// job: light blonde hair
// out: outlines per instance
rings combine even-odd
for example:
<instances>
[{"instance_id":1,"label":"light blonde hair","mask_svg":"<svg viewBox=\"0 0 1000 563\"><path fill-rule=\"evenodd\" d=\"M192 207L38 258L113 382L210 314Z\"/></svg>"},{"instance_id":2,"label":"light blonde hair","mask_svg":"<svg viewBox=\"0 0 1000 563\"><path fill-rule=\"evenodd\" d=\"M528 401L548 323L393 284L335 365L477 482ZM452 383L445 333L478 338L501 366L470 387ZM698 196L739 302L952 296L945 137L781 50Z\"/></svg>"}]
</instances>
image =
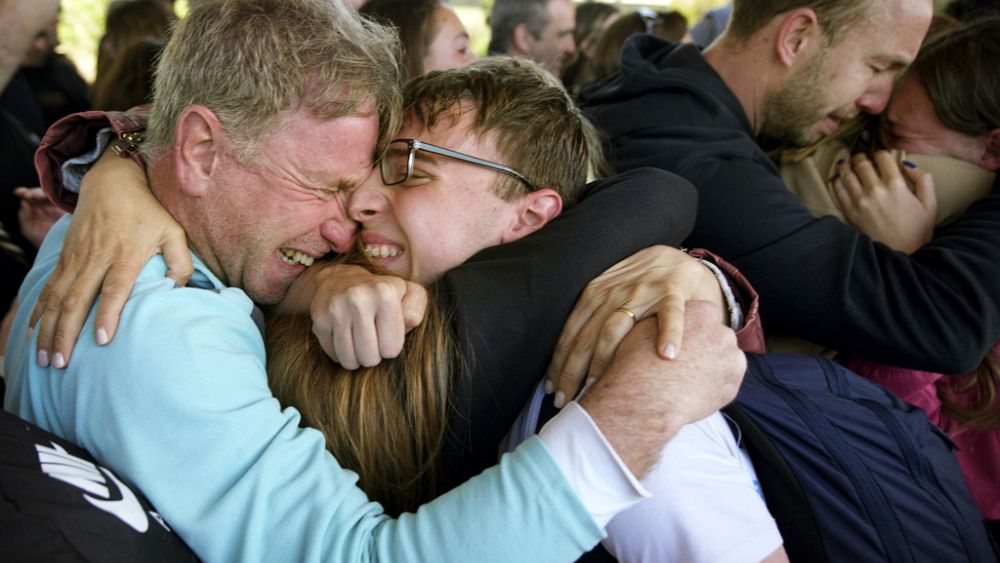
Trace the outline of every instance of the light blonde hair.
<instances>
[{"instance_id":1,"label":"light blonde hair","mask_svg":"<svg viewBox=\"0 0 1000 563\"><path fill-rule=\"evenodd\" d=\"M154 105L150 117L147 140L142 149L147 159L153 159L173 144L175 123L186 107L201 103L216 114L245 163L253 156L257 140L273 128L286 113L304 108L317 118L326 120L351 115L366 115L376 111L380 119L380 144L399 126L400 99L397 34L375 23L364 20L335 0L216 0L199 5L178 25L158 64L154 86Z\"/></svg>"},{"instance_id":2,"label":"light blonde hair","mask_svg":"<svg viewBox=\"0 0 1000 563\"><path fill-rule=\"evenodd\" d=\"M270 388L282 405L295 407L301 414L303 424L322 431L328 448L342 466L359 474L359 485L372 499L381 503L389 515L413 510L435 497L440 453L444 442L449 404L448 398L458 357L448 319L430 298L425 320L407 335L403 351L398 358L383 360L378 366L348 370L333 362L324 353L311 329L312 323L308 315L272 317L266 325L267 369ZM346 262L366 263L355 255Z\"/></svg>"}]
</instances>

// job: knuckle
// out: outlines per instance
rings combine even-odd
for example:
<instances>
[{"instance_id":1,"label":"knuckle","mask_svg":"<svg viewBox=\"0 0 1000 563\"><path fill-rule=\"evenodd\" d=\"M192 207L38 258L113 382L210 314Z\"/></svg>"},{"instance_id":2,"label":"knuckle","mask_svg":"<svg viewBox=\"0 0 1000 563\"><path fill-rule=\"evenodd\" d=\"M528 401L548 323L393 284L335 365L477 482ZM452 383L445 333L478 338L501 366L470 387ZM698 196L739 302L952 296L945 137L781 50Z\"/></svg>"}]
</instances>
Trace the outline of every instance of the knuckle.
<instances>
[{"instance_id":1,"label":"knuckle","mask_svg":"<svg viewBox=\"0 0 1000 563\"><path fill-rule=\"evenodd\" d=\"M391 300L396 298L397 292L394 286L395 284L383 279L374 283L372 289L377 298L381 300Z\"/></svg>"},{"instance_id":2,"label":"knuckle","mask_svg":"<svg viewBox=\"0 0 1000 563\"><path fill-rule=\"evenodd\" d=\"M188 262L182 264L170 265L170 271L175 274L179 276L186 277L190 277L194 272L193 265Z\"/></svg>"},{"instance_id":3,"label":"knuckle","mask_svg":"<svg viewBox=\"0 0 1000 563\"><path fill-rule=\"evenodd\" d=\"M74 311L82 309L85 301L84 295L79 292L80 291L70 290L61 298L61 309L69 311Z\"/></svg>"},{"instance_id":4,"label":"knuckle","mask_svg":"<svg viewBox=\"0 0 1000 563\"><path fill-rule=\"evenodd\" d=\"M44 312L49 318L53 318L60 313L63 307L63 297L55 294L51 294L44 304Z\"/></svg>"},{"instance_id":5,"label":"knuckle","mask_svg":"<svg viewBox=\"0 0 1000 563\"><path fill-rule=\"evenodd\" d=\"M630 323L632 322L631 318L624 315L616 315L624 318L620 319L613 319L600 330L598 337L598 345L603 347L615 342L618 338L619 333L622 324L626 322Z\"/></svg>"},{"instance_id":6,"label":"knuckle","mask_svg":"<svg viewBox=\"0 0 1000 563\"><path fill-rule=\"evenodd\" d=\"M579 301L582 302L595 300L598 296L600 292L599 287L594 285L593 281L588 284L582 293Z\"/></svg>"},{"instance_id":7,"label":"knuckle","mask_svg":"<svg viewBox=\"0 0 1000 563\"><path fill-rule=\"evenodd\" d=\"M393 345L388 347L380 353L383 358L390 359L398 357L402 351L402 346Z\"/></svg>"},{"instance_id":8,"label":"knuckle","mask_svg":"<svg viewBox=\"0 0 1000 563\"><path fill-rule=\"evenodd\" d=\"M167 237L174 238L183 238L187 236L184 231L179 225L175 223L171 223L164 228L164 233Z\"/></svg>"},{"instance_id":9,"label":"knuckle","mask_svg":"<svg viewBox=\"0 0 1000 563\"><path fill-rule=\"evenodd\" d=\"M582 377L582 376L570 371L563 371L558 378L558 387L565 392L569 392L578 385Z\"/></svg>"},{"instance_id":10,"label":"knuckle","mask_svg":"<svg viewBox=\"0 0 1000 563\"><path fill-rule=\"evenodd\" d=\"M577 335L573 339L570 351L583 350L590 350L593 344L593 339L588 332L584 331Z\"/></svg>"},{"instance_id":11,"label":"knuckle","mask_svg":"<svg viewBox=\"0 0 1000 563\"><path fill-rule=\"evenodd\" d=\"M39 349L43 347L43 343L47 343L51 342L52 338L52 333L50 328L46 324L44 321L40 324L37 331L39 345Z\"/></svg>"},{"instance_id":12,"label":"knuckle","mask_svg":"<svg viewBox=\"0 0 1000 563\"><path fill-rule=\"evenodd\" d=\"M68 345L71 341L70 331L67 328L60 326L55 331L52 339L56 349L60 349Z\"/></svg>"},{"instance_id":13,"label":"knuckle","mask_svg":"<svg viewBox=\"0 0 1000 563\"><path fill-rule=\"evenodd\" d=\"M106 297L118 295L129 292L133 284L127 281L109 277L105 281L100 290L101 297Z\"/></svg>"}]
</instances>

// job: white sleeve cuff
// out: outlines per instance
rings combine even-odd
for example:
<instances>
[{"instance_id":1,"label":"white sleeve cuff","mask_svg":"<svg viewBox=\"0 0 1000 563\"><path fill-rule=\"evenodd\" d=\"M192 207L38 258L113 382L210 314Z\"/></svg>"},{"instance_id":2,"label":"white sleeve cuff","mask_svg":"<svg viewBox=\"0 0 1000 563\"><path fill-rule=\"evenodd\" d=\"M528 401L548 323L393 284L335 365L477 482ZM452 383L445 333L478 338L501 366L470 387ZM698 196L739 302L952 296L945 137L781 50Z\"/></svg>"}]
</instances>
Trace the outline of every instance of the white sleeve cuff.
<instances>
[{"instance_id":1,"label":"white sleeve cuff","mask_svg":"<svg viewBox=\"0 0 1000 563\"><path fill-rule=\"evenodd\" d=\"M700 262L711 270L715 276L720 286L725 299L729 318L728 317L729 327L736 331L743 327L743 314L742 309L735 295L726 275L714 264L706 260L700 259Z\"/></svg>"},{"instance_id":2,"label":"white sleeve cuff","mask_svg":"<svg viewBox=\"0 0 1000 563\"><path fill-rule=\"evenodd\" d=\"M570 403L541 429L539 435L594 521L603 529L612 517L651 495L628 469L585 410L574 401Z\"/></svg>"},{"instance_id":3,"label":"white sleeve cuff","mask_svg":"<svg viewBox=\"0 0 1000 563\"><path fill-rule=\"evenodd\" d=\"M78 194L83 177L100 157L116 136L112 127L107 127L100 130L97 135L96 146L89 152L69 159L62 164L62 171L63 187L70 192Z\"/></svg>"}]
</instances>

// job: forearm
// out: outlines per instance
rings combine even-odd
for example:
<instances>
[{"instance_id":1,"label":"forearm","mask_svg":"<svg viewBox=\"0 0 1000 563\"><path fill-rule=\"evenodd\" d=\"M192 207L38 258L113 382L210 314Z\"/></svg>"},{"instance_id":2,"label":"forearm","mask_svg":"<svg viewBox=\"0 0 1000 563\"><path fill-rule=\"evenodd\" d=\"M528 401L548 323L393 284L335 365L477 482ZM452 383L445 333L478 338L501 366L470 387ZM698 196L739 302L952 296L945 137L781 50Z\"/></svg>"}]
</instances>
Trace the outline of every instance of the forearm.
<instances>
[{"instance_id":1,"label":"forearm","mask_svg":"<svg viewBox=\"0 0 1000 563\"><path fill-rule=\"evenodd\" d=\"M293 283L281 301L267 310L268 314L306 314L310 313L313 300L322 282L335 271L333 262L317 260L314 264L305 270Z\"/></svg>"},{"instance_id":2,"label":"forearm","mask_svg":"<svg viewBox=\"0 0 1000 563\"><path fill-rule=\"evenodd\" d=\"M671 440L687 422L679 416L673 415L657 417L657 423L636 425L636 420L652 421L655 414L649 412L651 405L646 402L627 398L616 394L600 383L604 380L600 379L578 402L587 411L609 443L632 473L640 478L644 477L655 464L663 445Z\"/></svg>"},{"instance_id":3,"label":"forearm","mask_svg":"<svg viewBox=\"0 0 1000 563\"><path fill-rule=\"evenodd\" d=\"M545 562L574 560L594 546L603 534L567 483L540 439L533 438L502 458L500 463L421 509L416 515L408 514L377 529L378 560L386 561L532 561Z\"/></svg>"}]
</instances>

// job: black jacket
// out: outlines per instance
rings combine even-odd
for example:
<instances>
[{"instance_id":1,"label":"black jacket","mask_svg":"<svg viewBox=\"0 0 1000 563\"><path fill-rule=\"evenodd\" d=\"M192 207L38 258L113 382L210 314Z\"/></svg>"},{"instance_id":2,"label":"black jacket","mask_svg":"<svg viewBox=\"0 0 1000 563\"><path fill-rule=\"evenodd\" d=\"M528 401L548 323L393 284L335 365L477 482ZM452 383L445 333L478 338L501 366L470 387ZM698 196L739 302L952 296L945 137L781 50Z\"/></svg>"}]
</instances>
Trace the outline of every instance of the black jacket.
<instances>
[{"instance_id":1,"label":"black jacket","mask_svg":"<svg viewBox=\"0 0 1000 563\"><path fill-rule=\"evenodd\" d=\"M442 455L443 493L497 462L498 447L546 371L559 334L582 290L591 280L622 259L642 249L657 244L676 246L690 232L694 219L696 194L690 184L677 176L653 169L642 169L589 185L581 201L541 230L522 240L486 249L446 275L432 288L440 304L454 315L454 325L465 366L452 393L454 410L449 415L447 440Z\"/></svg>"},{"instance_id":2,"label":"black jacket","mask_svg":"<svg viewBox=\"0 0 1000 563\"><path fill-rule=\"evenodd\" d=\"M621 73L583 91L583 109L609 137L613 162L618 171L652 165L675 173L691 181L699 192L698 218L686 245L709 248L739 268L759 292L764 327L782 330L851 354L894 365L947 373L965 373L978 364L1000 335L1000 188L969 209L963 218L938 232L934 240L911 256L895 252L831 217L815 219L784 186L776 167L756 143L749 122L734 94L694 47L669 44L650 36L635 36L624 45Z\"/></svg>"}]
</instances>

